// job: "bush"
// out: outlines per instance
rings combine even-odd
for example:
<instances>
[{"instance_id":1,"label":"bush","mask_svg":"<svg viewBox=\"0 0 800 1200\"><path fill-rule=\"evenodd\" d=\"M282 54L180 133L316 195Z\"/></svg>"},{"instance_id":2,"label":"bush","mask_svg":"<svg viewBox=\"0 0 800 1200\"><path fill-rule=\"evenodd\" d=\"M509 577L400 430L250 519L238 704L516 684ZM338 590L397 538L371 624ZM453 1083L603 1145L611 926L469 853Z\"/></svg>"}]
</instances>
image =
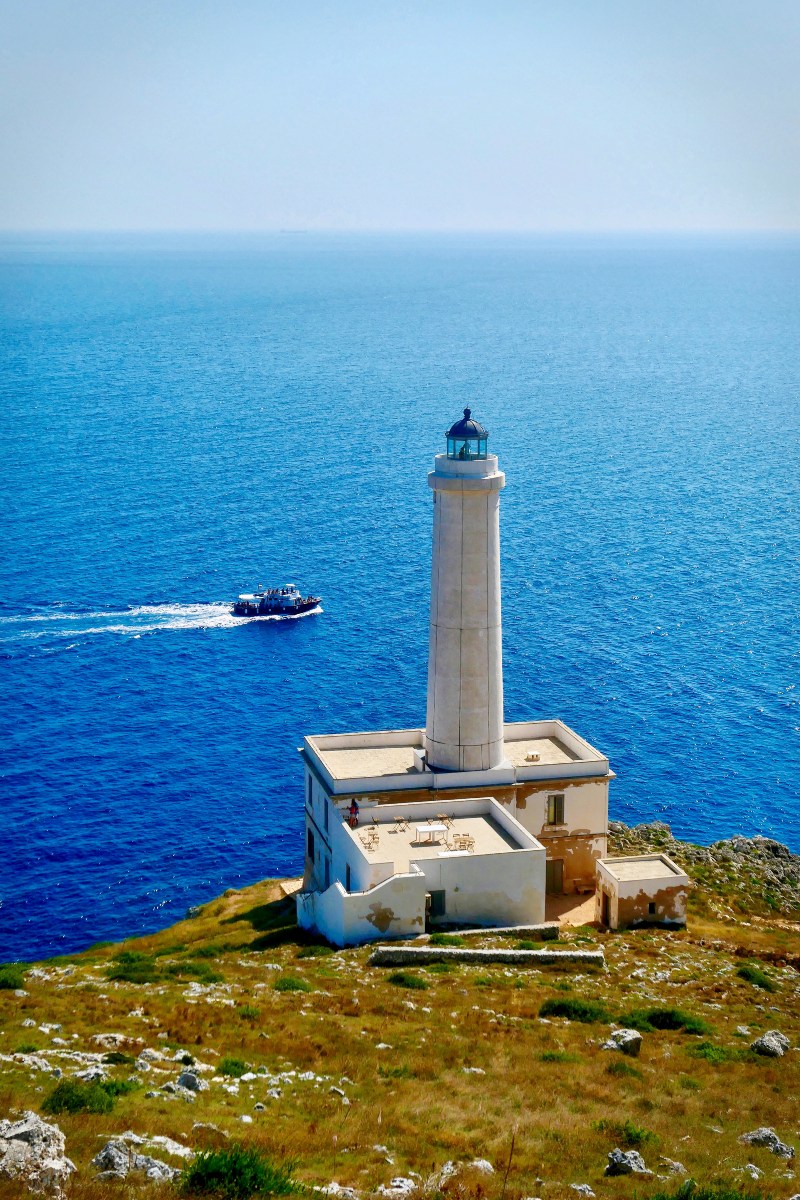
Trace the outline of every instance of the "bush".
<instances>
[{"instance_id":1,"label":"bush","mask_svg":"<svg viewBox=\"0 0 800 1200\"><path fill-rule=\"evenodd\" d=\"M738 966L736 974L740 977L751 984L773 994L776 990L776 986L772 979L756 964L749 963Z\"/></svg>"},{"instance_id":2,"label":"bush","mask_svg":"<svg viewBox=\"0 0 800 1200\"><path fill-rule=\"evenodd\" d=\"M611 1134L616 1142L629 1149L635 1149L656 1141L656 1135L651 1131L637 1125L629 1119L622 1122L604 1119L592 1123L592 1128L599 1132Z\"/></svg>"},{"instance_id":3,"label":"bush","mask_svg":"<svg viewBox=\"0 0 800 1200\"><path fill-rule=\"evenodd\" d=\"M108 1065L132 1065L135 1061L132 1056L116 1050L106 1053L103 1057L103 1062Z\"/></svg>"},{"instance_id":4,"label":"bush","mask_svg":"<svg viewBox=\"0 0 800 1200\"><path fill-rule=\"evenodd\" d=\"M748 1051L738 1047L731 1048L725 1047L707 1040L703 1041L690 1047L688 1051L691 1056L716 1066L730 1062L741 1061L755 1055L751 1055Z\"/></svg>"},{"instance_id":5,"label":"bush","mask_svg":"<svg viewBox=\"0 0 800 1200\"><path fill-rule=\"evenodd\" d=\"M189 976L196 979L205 984L219 983L224 982L224 976L218 972L214 971L207 963L188 960L182 963L169 964L165 969L165 974L178 977Z\"/></svg>"},{"instance_id":6,"label":"bush","mask_svg":"<svg viewBox=\"0 0 800 1200\"><path fill-rule=\"evenodd\" d=\"M194 958L211 959L219 957L222 952L222 948L214 945L208 945L193 949L192 954Z\"/></svg>"},{"instance_id":7,"label":"bush","mask_svg":"<svg viewBox=\"0 0 800 1200\"><path fill-rule=\"evenodd\" d=\"M562 1051L545 1051L539 1055L540 1061L550 1063L576 1063L580 1061L579 1056Z\"/></svg>"},{"instance_id":8,"label":"bush","mask_svg":"<svg viewBox=\"0 0 800 1200\"><path fill-rule=\"evenodd\" d=\"M311 986L304 980L297 977L289 976L282 976L274 983L274 990L281 992L308 992L312 991Z\"/></svg>"},{"instance_id":9,"label":"bush","mask_svg":"<svg viewBox=\"0 0 800 1200\"><path fill-rule=\"evenodd\" d=\"M155 982L160 977L154 957L135 951L123 951L112 960L112 964L106 973L107 979L140 984Z\"/></svg>"},{"instance_id":10,"label":"bush","mask_svg":"<svg viewBox=\"0 0 800 1200\"><path fill-rule=\"evenodd\" d=\"M0 966L0 990L19 990L23 988L24 984L24 972L22 968L19 964L5 964Z\"/></svg>"},{"instance_id":11,"label":"bush","mask_svg":"<svg viewBox=\"0 0 800 1200\"><path fill-rule=\"evenodd\" d=\"M432 946L447 947L464 947L466 943L464 938L457 935L442 933L431 933L429 943Z\"/></svg>"},{"instance_id":12,"label":"bush","mask_svg":"<svg viewBox=\"0 0 800 1200\"><path fill-rule=\"evenodd\" d=\"M62 1080L42 1103L42 1112L51 1114L87 1112L104 1114L112 1111L114 1099L104 1087L98 1083L91 1083L75 1080Z\"/></svg>"},{"instance_id":13,"label":"bush","mask_svg":"<svg viewBox=\"0 0 800 1200\"><path fill-rule=\"evenodd\" d=\"M615 1077L628 1077L642 1079L643 1077L642 1072L624 1060L618 1060L609 1064L606 1069L606 1073Z\"/></svg>"},{"instance_id":14,"label":"bush","mask_svg":"<svg viewBox=\"0 0 800 1200\"><path fill-rule=\"evenodd\" d=\"M217 1073L234 1078L239 1078L248 1071L247 1064L242 1060L229 1056L225 1056L220 1061L217 1067Z\"/></svg>"},{"instance_id":15,"label":"bush","mask_svg":"<svg viewBox=\"0 0 800 1200\"><path fill-rule=\"evenodd\" d=\"M564 1017L570 1020L583 1023L606 1022L610 1019L605 1005L601 1002L584 1000L579 998L550 998L543 1003L539 1011L539 1016L543 1017L550 1016Z\"/></svg>"},{"instance_id":16,"label":"bush","mask_svg":"<svg viewBox=\"0 0 800 1200\"><path fill-rule=\"evenodd\" d=\"M656 1030L679 1031L694 1034L707 1034L711 1032L709 1025L702 1019L674 1008L633 1009L620 1017L620 1023L643 1032L652 1032Z\"/></svg>"},{"instance_id":17,"label":"bush","mask_svg":"<svg viewBox=\"0 0 800 1200\"><path fill-rule=\"evenodd\" d=\"M16 1048L15 1053L24 1054L33 1054L38 1052L39 1048L35 1043L23 1042Z\"/></svg>"},{"instance_id":18,"label":"bush","mask_svg":"<svg viewBox=\"0 0 800 1200\"><path fill-rule=\"evenodd\" d=\"M296 956L297 959L305 959L323 957L329 956L335 953L335 949L329 945L325 944L311 944L303 947L299 950Z\"/></svg>"},{"instance_id":19,"label":"bush","mask_svg":"<svg viewBox=\"0 0 800 1200\"><path fill-rule=\"evenodd\" d=\"M424 979L410 972L399 971L392 974L388 977L388 981L397 986L413 990L426 990L429 985Z\"/></svg>"},{"instance_id":20,"label":"bush","mask_svg":"<svg viewBox=\"0 0 800 1200\"><path fill-rule=\"evenodd\" d=\"M229 1200L247 1200L254 1196L289 1195L301 1189L292 1176L294 1163L276 1165L255 1149L235 1143L225 1147L202 1151L183 1169L179 1189L186 1194L219 1196Z\"/></svg>"},{"instance_id":21,"label":"bush","mask_svg":"<svg viewBox=\"0 0 800 1200\"><path fill-rule=\"evenodd\" d=\"M242 1005L237 1008L237 1014L241 1019L254 1021L258 1019L261 1011L258 1007L251 1005Z\"/></svg>"}]
</instances>

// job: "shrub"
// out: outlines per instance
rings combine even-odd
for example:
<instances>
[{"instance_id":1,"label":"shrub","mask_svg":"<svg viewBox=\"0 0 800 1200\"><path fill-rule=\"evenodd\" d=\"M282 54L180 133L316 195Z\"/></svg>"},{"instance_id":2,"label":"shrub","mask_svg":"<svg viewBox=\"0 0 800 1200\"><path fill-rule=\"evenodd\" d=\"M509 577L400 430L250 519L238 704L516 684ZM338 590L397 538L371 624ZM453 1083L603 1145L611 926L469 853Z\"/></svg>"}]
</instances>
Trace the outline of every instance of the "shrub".
<instances>
[{"instance_id":1,"label":"shrub","mask_svg":"<svg viewBox=\"0 0 800 1200\"><path fill-rule=\"evenodd\" d=\"M214 945L209 945L196 948L192 952L193 957L197 958L208 959L217 958L222 952L222 948Z\"/></svg>"},{"instance_id":2,"label":"shrub","mask_svg":"<svg viewBox=\"0 0 800 1200\"><path fill-rule=\"evenodd\" d=\"M242 1005L237 1008L237 1015L244 1020L257 1020L260 1015L260 1010L258 1007L251 1005Z\"/></svg>"},{"instance_id":3,"label":"shrub","mask_svg":"<svg viewBox=\"0 0 800 1200\"><path fill-rule=\"evenodd\" d=\"M101 1082L99 1085L113 1101L119 1096L125 1095L138 1089L141 1086L137 1080L125 1079L127 1080L112 1080Z\"/></svg>"},{"instance_id":4,"label":"shrub","mask_svg":"<svg viewBox=\"0 0 800 1200\"><path fill-rule=\"evenodd\" d=\"M629 1119L622 1122L606 1119L602 1119L592 1123L592 1128L602 1133L610 1133L617 1142L629 1149L635 1149L655 1141L657 1136L651 1131L637 1125Z\"/></svg>"},{"instance_id":5,"label":"shrub","mask_svg":"<svg viewBox=\"0 0 800 1200\"><path fill-rule=\"evenodd\" d=\"M431 963L427 968L430 973L444 975L454 973L457 969L456 965L450 962Z\"/></svg>"},{"instance_id":6,"label":"shrub","mask_svg":"<svg viewBox=\"0 0 800 1200\"><path fill-rule=\"evenodd\" d=\"M185 1066L190 1067L194 1066L196 1061L194 1056L187 1052L187 1053L182 1054L179 1060L180 1063Z\"/></svg>"},{"instance_id":7,"label":"shrub","mask_svg":"<svg viewBox=\"0 0 800 1200\"><path fill-rule=\"evenodd\" d=\"M580 1061L579 1056L562 1051L545 1051L539 1056L541 1062L556 1063L576 1063Z\"/></svg>"},{"instance_id":8,"label":"shrub","mask_svg":"<svg viewBox=\"0 0 800 1200\"><path fill-rule=\"evenodd\" d=\"M618 1060L609 1064L606 1069L606 1073L615 1077L630 1077L639 1079L643 1078L642 1072L624 1060Z\"/></svg>"},{"instance_id":9,"label":"shrub","mask_svg":"<svg viewBox=\"0 0 800 1200\"><path fill-rule=\"evenodd\" d=\"M247 1064L242 1060L229 1056L225 1056L220 1061L217 1067L217 1073L234 1078L240 1078L247 1070Z\"/></svg>"},{"instance_id":10,"label":"shrub","mask_svg":"<svg viewBox=\"0 0 800 1200\"><path fill-rule=\"evenodd\" d=\"M235 1143L221 1148L202 1151L183 1170L179 1187L184 1194L221 1196L226 1200L247 1200L254 1196L288 1195L299 1190L299 1186L292 1177L293 1163L276 1165L254 1148Z\"/></svg>"},{"instance_id":11,"label":"shrub","mask_svg":"<svg viewBox=\"0 0 800 1200\"><path fill-rule=\"evenodd\" d=\"M110 1065L132 1065L135 1060L132 1056L116 1050L106 1053L103 1057L103 1063Z\"/></svg>"},{"instance_id":12,"label":"shrub","mask_svg":"<svg viewBox=\"0 0 800 1200\"><path fill-rule=\"evenodd\" d=\"M649 1009L633 1009L619 1018L622 1025L644 1032L653 1032L657 1030L680 1031L693 1034L709 1034L711 1030L707 1023L699 1018L675 1008L653 1008Z\"/></svg>"},{"instance_id":13,"label":"shrub","mask_svg":"<svg viewBox=\"0 0 800 1200\"><path fill-rule=\"evenodd\" d=\"M97 1113L108 1113L112 1111L114 1100L107 1090L98 1083L91 1083L75 1080L62 1080L42 1103L42 1112L50 1114L86 1112Z\"/></svg>"},{"instance_id":14,"label":"shrub","mask_svg":"<svg viewBox=\"0 0 800 1200\"><path fill-rule=\"evenodd\" d=\"M738 1047L731 1048L725 1047L707 1040L703 1041L690 1047L688 1051L692 1057L705 1061L715 1066L730 1062L739 1061L748 1056L748 1052Z\"/></svg>"},{"instance_id":15,"label":"shrub","mask_svg":"<svg viewBox=\"0 0 800 1200\"><path fill-rule=\"evenodd\" d=\"M22 1042L16 1049L15 1053L24 1054L32 1054L37 1053L39 1048L36 1044L28 1042Z\"/></svg>"},{"instance_id":16,"label":"shrub","mask_svg":"<svg viewBox=\"0 0 800 1200\"><path fill-rule=\"evenodd\" d=\"M140 984L155 982L159 976L155 958L136 951L123 951L115 957L106 973L107 979Z\"/></svg>"},{"instance_id":17,"label":"shrub","mask_svg":"<svg viewBox=\"0 0 800 1200\"><path fill-rule=\"evenodd\" d=\"M0 990L19 990L23 988L24 982L24 972L22 967L18 964L5 964L0 966Z\"/></svg>"},{"instance_id":18,"label":"shrub","mask_svg":"<svg viewBox=\"0 0 800 1200\"><path fill-rule=\"evenodd\" d=\"M456 935L444 933L432 933L430 936L430 945L442 947L464 947L466 943L463 937Z\"/></svg>"},{"instance_id":19,"label":"shrub","mask_svg":"<svg viewBox=\"0 0 800 1200\"><path fill-rule=\"evenodd\" d=\"M330 956L335 952L334 948L326 944L313 944L302 947L297 953L296 958L300 960Z\"/></svg>"},{"instance_id":20,"label":"shrub","mask_svg":"<svg viewBox=\"0 0 800 1200\"><path fill-rule=\"evenodd\" d=\"M424 979L410 972L399 971L392 974L388 977L388 981L397 986L413 990L426 990L429 985Z\"/></svg>"},{"instance_id":21,"label":"shrub","mask_svg":"<svg viewBox=\"0 0 800 1200\"><path fill-rule=\"evenodd\" d=\"M540 1017L556 1016L583 1023L605 1022L609 1020L609 1015L605 1006L602 1002L586 1000L578 998L550 998L543 1003L539 1011Z\"/></svg>"},{"instance_id":22,"label":"shrub","mask_svg":"<svg viewBox=\"0 0 800 1200\"><path fill-rule=\"evenodd\" d=\"M224 982L224 976L218 972L214 971L207 963L188 960L182 963L169 964L164 970L167 975L179 977L185 975L197 979L201 982L208 984Z\"/></svg>"},{"instance_id":23,"label":"shrub","mask_svg":"<svg viewBox=\"0 0 800 1200\"><path fill-rule=\"evenodd\" d=\"M305 980L292 976L282 976L274 983L274 990L281 992L309 992L313 989Z\"/></svg>"},{"instance_id":24,"label":"shrub","mask_svg":"<svg viewBox=\"0 0 800 1200\"><path fill-rule=\"evenodd\" d=\"M739 966L735 974L751 984L764 990L771 993L776 991L776 986L772 979L756 964L748 963Z\"/></svg>"}]
</instances>

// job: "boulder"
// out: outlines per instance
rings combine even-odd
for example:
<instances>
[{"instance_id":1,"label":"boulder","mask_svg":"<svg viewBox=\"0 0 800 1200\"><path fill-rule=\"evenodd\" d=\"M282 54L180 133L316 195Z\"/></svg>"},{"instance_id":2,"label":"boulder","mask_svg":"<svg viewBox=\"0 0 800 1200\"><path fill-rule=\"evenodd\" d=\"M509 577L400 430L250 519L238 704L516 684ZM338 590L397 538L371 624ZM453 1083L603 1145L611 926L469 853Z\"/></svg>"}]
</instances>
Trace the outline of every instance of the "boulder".
<instances>
[{"instance_id":1,"label":"boulder","mask_svg":"<svg viewBox=\"0 0 800 1200\"><path fill-rule=\"evenodd\" d=\"M209 1089L209 1084L192 1071L187 1070L182 1072L179 1077L177 1083L178 1086L193 1092L199 1092Z\"/></svg>"},{"instance_id":2,"label":"boulder","mask_svg":"<svg viewBox=\"0 0 800 1200\"><path fill-rule=\"evenodd\" d=\"M762 1127L740 1136L739 1141L745 1144L754 1145L767 1148L774 1154L788 1160L793 1158L795 1153L794 1148L782 1142L775 1131L768 1127Z\"/></svg>"},{"instance_id":3,"label":"boulder","mask_svg":"<svg viewBox=\"0 0 800 1200\"><path fill-rule=\"evenodd\" d=\"M684 1165L678 1161L667 1158L662 1156L659 1160L659 1164L668 1174L677 1175L686 1175L687 1171Z\"/></svg>"},{"instance_id":4,"label":"boulder","mask_svg":"<svg viewBox=\"0 0 800 1200\"><path fill-rule=\"evenodd\" d=\"M751 1043L751 1049L761 1055L771 1057L782 1057L790 1048L789 1039L782 1033L775 1030L768 1031Z\"/></svg>"},{"instance_id":5,"label":"boulder","mask_svg":"<svg viewBox=\"0 0 800 1200\"><path fill-rule=\"evenodd\" d=\"M633 1029L621 1028L613 1031L607 1041L602 1045L602 1049L619 1051L628 1056L635 1057L639 1056L642 1043L642 1034Z\"/></svg>"},{"instance_id":6,"label":"boulder","mask_svg":"<svg viewBox=\"0 0 800 1200\"><path fill-rule=\"evenodd\" d=\"M623 1151L616 1147L608 1156L608 1163L605 1170L606 1176L619 1176L633 1173L649 1175L653 1173L648 1170L641 1155L636 1150Z\"/></svg>"},{"instance_id":7,"label":"boulder","mask_svg":"<svg viewBox=\"0 0 800 1200\"><path fill-rule=\"evenodd\" d=\"M400 1176L392 1179L388 1185L379 1185L376 1190L377 1194L388 1197L405 1197L416 1191L418 1186L414 1179Z\"/></svg>"},{"instance_id":8,"label":"boulder","mask_svg":"<svg viewBox=\"0 0 800 1200\"><path fill-rule=\"evenodd\" d=\"M105 1145L92 1161L93 1165L101 1169L101 1179L124 1178L132 1171L142 1172L147 1179L155 1181L171 1181L181 1174L180 1168L175 1168L164 1162L147 1155L140 1154L120 1140L112 1140Z\"/></svg>"},{"instance_id":9,"label":"boulder","mask_svg":"<svg viewBox=\"0 0 800 1200\"><path fill-rule=\"evenodd\" d=\"M470 1162L469 1166L471 1169L483 1174L489 1175L494 1173L494 1169L492 1165L488 1160L482 1159L476 1159Z\"/></svg>"},{"instance_id":10,"label":"boulder","mask_svg":"<svg viewBox=\"0 0 800 1200\"><path fill-rule=\"evenodd\" d=\"M45 1123L39 1116L31 1111L26 1111L20 1121L0 1120L0 1176L21 1182L32 1192L49 1192L58 1197L62 1196L64 1183L75 1170L75 1166L65 1155L65 1137L57 1125Z\"/></svg>"},{"instance_id":11,"label":"boulder","mask_svg":"<svg viewBox=\"0 0 800 1200\"><path fill-rule=\"evenodd\" d=\"M580 1195L585 1197L589 1200L593 1200L595 1194L588 1184L581 1184L573 1183L568 1186L573 1190Z\"/></svg>"}]
</instances>

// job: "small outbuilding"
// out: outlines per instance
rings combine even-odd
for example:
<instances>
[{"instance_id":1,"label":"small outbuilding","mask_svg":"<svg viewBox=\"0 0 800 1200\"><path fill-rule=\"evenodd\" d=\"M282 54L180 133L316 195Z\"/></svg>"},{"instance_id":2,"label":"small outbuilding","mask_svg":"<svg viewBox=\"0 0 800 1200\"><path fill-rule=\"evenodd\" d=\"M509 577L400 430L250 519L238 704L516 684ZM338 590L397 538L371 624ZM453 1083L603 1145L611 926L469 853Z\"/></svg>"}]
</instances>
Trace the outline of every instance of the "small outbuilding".
<instances>
[{"instance_id":1,"label":"small outbuilding","mask_svg":"<svg viewBox=\"0 0 800 1200\"><path fill-rule=\"evenodd\" d=\"M597 864L596 919L611 930L639 925L655 924L667 926L681 926L686 924L687 898L690 883L687 874L664 854L641 855L601 859Z\"/></svg>"}]
</instances>

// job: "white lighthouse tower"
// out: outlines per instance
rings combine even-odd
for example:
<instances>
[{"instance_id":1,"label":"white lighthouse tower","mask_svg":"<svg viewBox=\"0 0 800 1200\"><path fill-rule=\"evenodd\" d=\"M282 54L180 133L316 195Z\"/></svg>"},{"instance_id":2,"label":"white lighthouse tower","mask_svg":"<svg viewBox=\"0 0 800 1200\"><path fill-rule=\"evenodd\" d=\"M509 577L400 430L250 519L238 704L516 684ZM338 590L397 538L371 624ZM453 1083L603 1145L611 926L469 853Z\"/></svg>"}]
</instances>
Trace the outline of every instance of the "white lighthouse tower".
<instances>
[{"instance_id":1,"label":"white lighthouse tower","mask_svg":"<svg viewBox=\"0 0 800 1200\"><path fill-rule=\"evenodd\" d=\"M478 771L499 767L505 760L504 742L499 519L499 492L506 484L496 456L487 452L488 432L472 418L470 409L447 431L447 453L437 455L427 481L434 493L433 547L426 727L424 743L428 766L435 771Z\"/></svg>"}]
</instances>

